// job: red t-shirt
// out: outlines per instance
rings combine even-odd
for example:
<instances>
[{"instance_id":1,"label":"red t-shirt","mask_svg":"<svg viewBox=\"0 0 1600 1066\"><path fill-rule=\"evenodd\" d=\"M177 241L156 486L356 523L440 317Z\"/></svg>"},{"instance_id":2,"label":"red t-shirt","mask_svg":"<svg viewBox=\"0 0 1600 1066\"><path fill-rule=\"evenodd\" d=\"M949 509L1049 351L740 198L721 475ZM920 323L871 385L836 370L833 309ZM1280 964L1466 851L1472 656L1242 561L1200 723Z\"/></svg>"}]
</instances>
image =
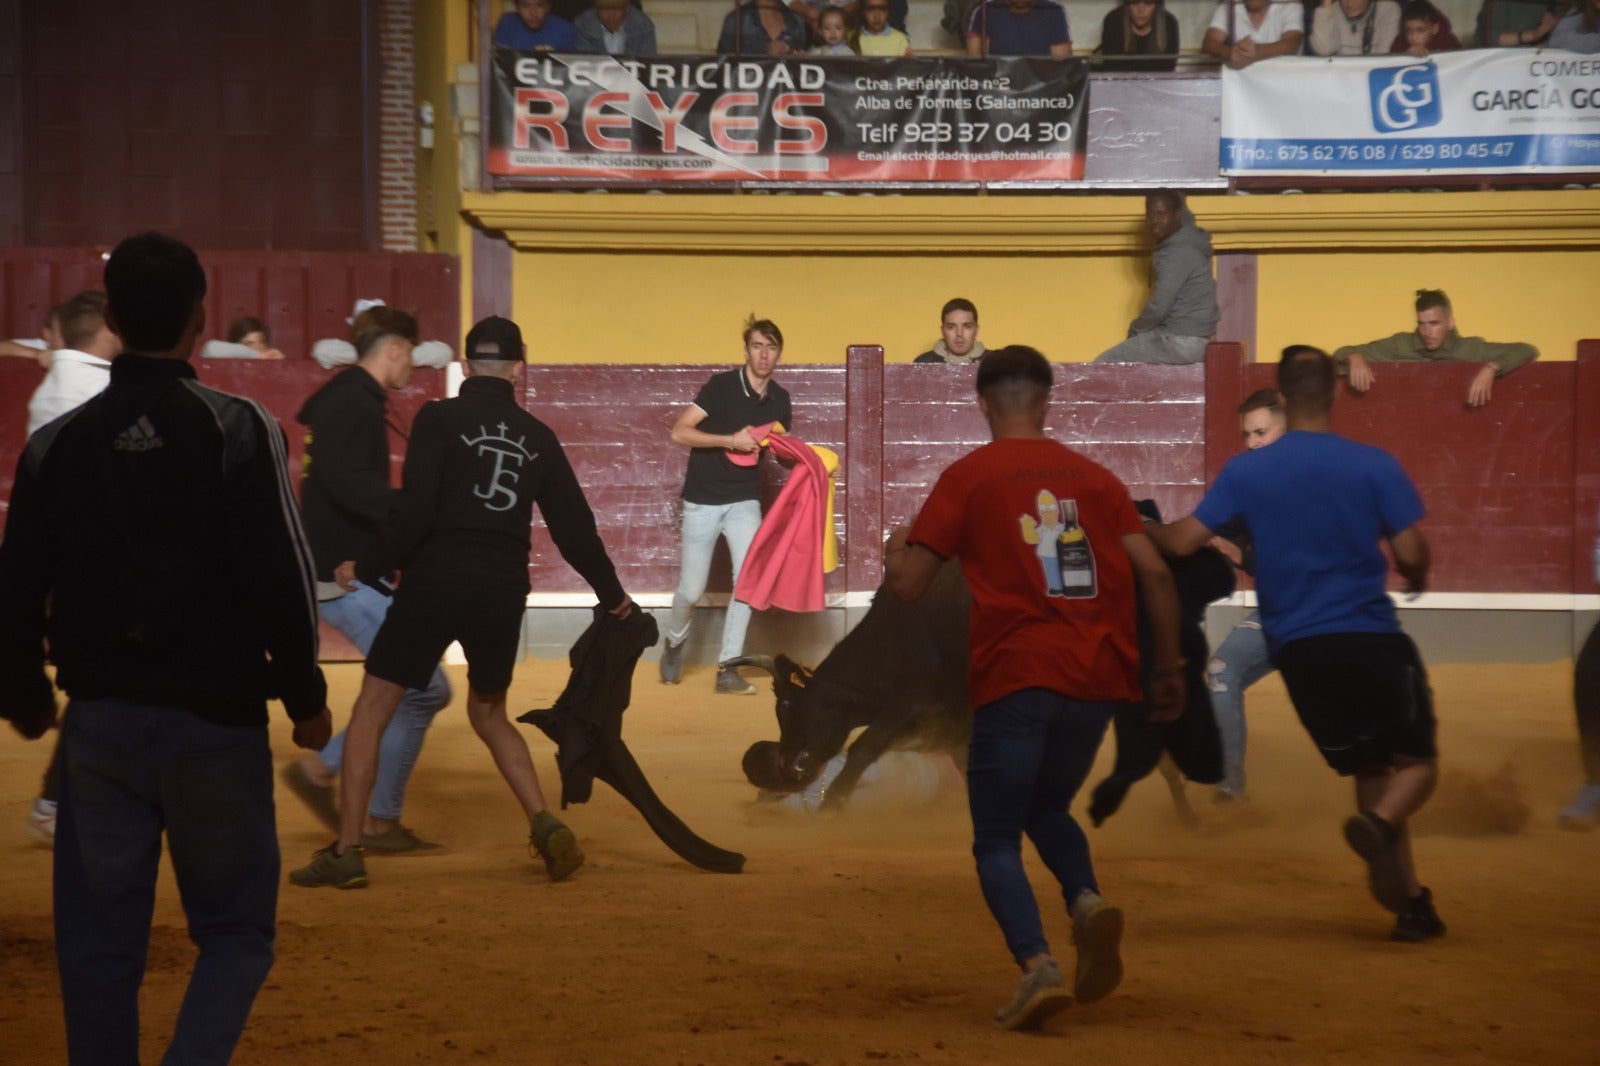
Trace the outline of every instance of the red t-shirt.
<instances>
[{"instance_id":1,"label":"red t-shirt","mask_svg":"<svg viewBox=\"0 0 1600 1066\"><path fill-rule=\"evenodd\" d=\"M958 556L971 593L969 645L971 699L975 708L1026 688L1041 687L1083 700L1138 700L1142 695L1138 679L1135 580L1120 538L1143 529L1126 487L1110 472L1052 439L1005 439L987 444L954 463L940 477L908 537L944 557Z\"/></svg>"}]
</instances>

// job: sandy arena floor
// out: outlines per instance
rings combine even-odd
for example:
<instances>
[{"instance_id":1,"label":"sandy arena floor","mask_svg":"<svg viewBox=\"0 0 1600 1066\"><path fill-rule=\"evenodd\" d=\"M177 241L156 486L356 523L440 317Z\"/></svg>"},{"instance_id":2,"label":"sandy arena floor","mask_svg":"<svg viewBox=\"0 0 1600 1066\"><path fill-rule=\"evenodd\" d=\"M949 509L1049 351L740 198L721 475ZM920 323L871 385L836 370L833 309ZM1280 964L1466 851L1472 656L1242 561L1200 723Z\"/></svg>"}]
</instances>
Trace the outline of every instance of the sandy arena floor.
<instances>
[{"instance_id":1,"label":"sandy arena floor","mask_svg":"<svg viewBox=\"0 0 1600 1066\"><path fill-rule=\"evenodd\" d=\"M1596 1063L1600 1054L1600 910L1595 907L1599 837L1558 830L1554 816L1579 781L1567 663L1434 669L1446 771L1418 859L1451 931L1443 941L1416 947L1386 940L1391 921L1365 894L1363 870L1338 837L1349 789L1321 765L1273 677L1250 696L1252 804L1243 811L1213 807L1207 789L1193 789L1204 827L1180 829L1159 779L1142 783L1119 815L1090 834L1104 893L1127 909L1126 982L1108 1001L1067 1011L1040 1034L999 1034L987 1018L1009 994L1016 975L978 892L959 795L922 810L812 818L755 806L738 761L750 741L776 736L769 697L712 697L710 670L691 667L682 686L664 689L643 663L624 734L659 793L703 837L749 855L744 875L708 875L679 862L607 786L567 814L590 858L572 881L552 886L524 852L521 816L456 704L436 724L413 780L406 822L448 847L428 855L368 860L374 883L366 891L282 890L278 959L236 1056L239 1063L707 1063L750 1064L1087 1062L1092 1063ZM49 751L3 731L0 748L0 1064L65 1061L50 925L50 853L25 836L23 815ZM193 955L171 877L164 869L144 998L145 1061L159 1060ZM280 827L286 870L330 838L293 797L280 790ZM565 663L533 662L520 667L512 707L548 706L565 682ZM331 667L336 721L347 717L360 667ZM1070 928L1057 899L1041 897L1056 952L1071 959ZM552 745L528 731L547 789L558 794ZM277 712L272 731L281 762L291 758L287 724ZM1530 813L1520 833L1481 833L1515 821L1519 803ZM1048 881L1029 853L1036 888Z\"/></svg>"}]
</instances>

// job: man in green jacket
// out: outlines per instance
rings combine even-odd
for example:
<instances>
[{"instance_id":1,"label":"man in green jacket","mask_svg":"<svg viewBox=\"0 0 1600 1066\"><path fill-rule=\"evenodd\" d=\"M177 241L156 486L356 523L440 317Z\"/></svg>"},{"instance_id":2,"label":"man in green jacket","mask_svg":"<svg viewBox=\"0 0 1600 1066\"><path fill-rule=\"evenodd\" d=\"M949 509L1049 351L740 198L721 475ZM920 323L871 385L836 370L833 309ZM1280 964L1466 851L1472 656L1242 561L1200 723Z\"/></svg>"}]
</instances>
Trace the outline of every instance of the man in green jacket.
<instances>
[{"instance_id":1,"label":"man in green jacket","mask_svg":"<svg viewBox=\"0 0 1600 1066\"><path fill-rule=\"evenodd\" d=\"M1422 289L1416 295L1416 330L1363 344L1338 348L1332 355L1342 375L1347 373L1351 387L1358 392L1366 392L1376 381L1369 364L1373 362L1444 361L1476 362L1484 364L1469 386L1467 404L1478 408L1489 401L1494 378L1505 375L1538 357L1537 348L1525 343L1494 343L1479 337L1461 337L1457 332L1449 299L1443 291Z\"/></svg>"}]
</instances>

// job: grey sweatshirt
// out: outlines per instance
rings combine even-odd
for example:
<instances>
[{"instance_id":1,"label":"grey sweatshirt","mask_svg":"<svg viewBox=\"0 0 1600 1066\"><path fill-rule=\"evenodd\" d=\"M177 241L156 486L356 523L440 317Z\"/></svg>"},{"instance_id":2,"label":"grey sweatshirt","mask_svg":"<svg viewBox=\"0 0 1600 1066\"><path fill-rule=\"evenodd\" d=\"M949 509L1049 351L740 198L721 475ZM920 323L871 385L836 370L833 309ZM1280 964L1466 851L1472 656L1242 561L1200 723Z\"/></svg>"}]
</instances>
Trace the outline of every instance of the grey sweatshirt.
<instances>
[{"instance_id":1,"label":"grey sweatshirt","mask_svg":"<svg viewBox=\"0 0 1600 1066\"><path fill-rule=\"evenodd\" d=\"M1129 336L1161 329L1180 336L1209 337L1215 333L1219 319L1216 284L1212 272L1212 247L1209 235L1198 226L1191 212L1184 207L1181 226L1155 248L1151 264L1153 278L1150 299L1130 327Z\"/></svg>"}]
</instances>

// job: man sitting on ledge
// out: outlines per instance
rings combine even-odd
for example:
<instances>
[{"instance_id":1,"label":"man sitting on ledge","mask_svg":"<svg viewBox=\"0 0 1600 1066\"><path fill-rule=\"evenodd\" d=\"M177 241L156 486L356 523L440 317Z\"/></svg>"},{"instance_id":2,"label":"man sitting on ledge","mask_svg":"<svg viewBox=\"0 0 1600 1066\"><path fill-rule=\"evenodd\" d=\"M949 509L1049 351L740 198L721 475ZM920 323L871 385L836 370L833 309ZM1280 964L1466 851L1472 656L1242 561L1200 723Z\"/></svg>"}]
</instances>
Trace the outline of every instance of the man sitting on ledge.
<instances>
[{"instance_id":1,"label":"man sitting on ledge","mask_svg":"<svg viewBox=\"0 0 1600 1066\"><path fill-rule=\"evenodd\" d=\"M1212 247L1209 235L1197 225L1180 192L1159 189L1146 195L1146 228L1156 244L1151 259L1151 293L1142 311L1130 325L1127 339L1096 356L1096 363L1135 363L1190 364L1203 361L1207 343L1216 331L1220 317L1215 280L1212 271Z\"/></svg>"},{"instance_id":2,"label":"man sitting on ledge","mask_svg":"<svg viewBox=\"0 0 1600 1066\"><path fill-rule=\"evenodd\" d=\"M1341 374L1347 374L1351 388L1362 394L1376 382L1369 363L1395 361L1448 361L1479 362L1484 364L1469 386L1467 402L1470 407L1480 407L1490 400L1493 380L1537 359L1538 350L1527 343L1494 343L1479 337L1461 337L1456 330L1450 300L1442 290L1419 289L1416 294L1416 329L1364 344L1341 347L1332 354Z\"/></svg>"}]
</instances>

